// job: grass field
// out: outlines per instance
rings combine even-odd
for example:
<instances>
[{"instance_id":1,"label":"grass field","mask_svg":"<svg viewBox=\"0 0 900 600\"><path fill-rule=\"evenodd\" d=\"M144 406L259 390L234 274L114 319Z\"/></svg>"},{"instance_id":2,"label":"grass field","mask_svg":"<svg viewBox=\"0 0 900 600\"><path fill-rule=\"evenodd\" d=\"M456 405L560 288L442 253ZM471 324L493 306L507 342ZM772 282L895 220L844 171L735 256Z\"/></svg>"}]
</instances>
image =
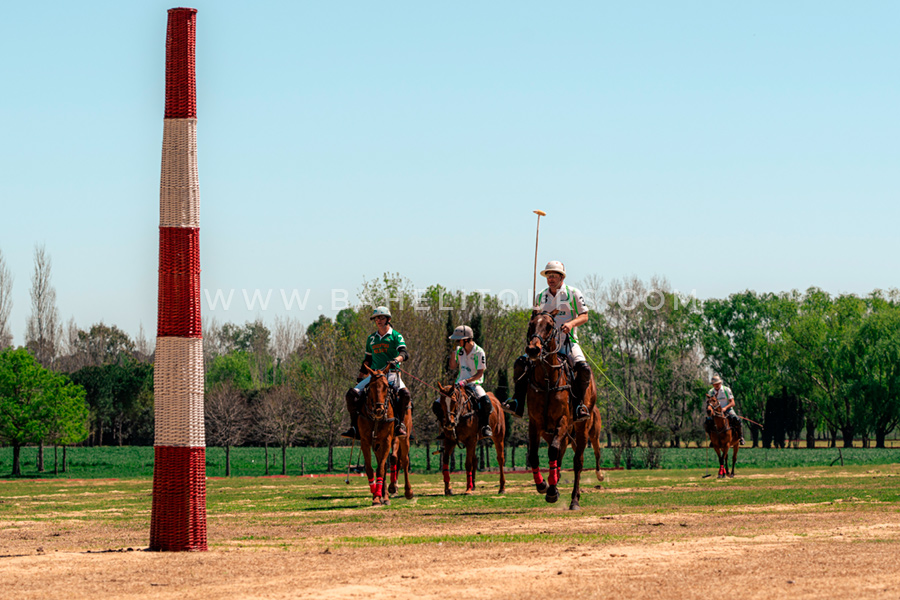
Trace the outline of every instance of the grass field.
<instances>
[{"instance_id":1,"label":"grass field","mask_svg":"<svg viewBox=\"0 0 900 600\"><path fill-rule=\"evenodd\" d=\"M209 553L145 553L149 535L152 481L146 477L101 480L24 478L0 480L0 598L222 598L384 598L407 594L419 598L528 598L563 584L566 594L586 598L650 597L707 598L719 596L817 598L852 594L868 598L896 598L900 593L900 572L887 557L900 550L900 464L845 466L746 468L734 479L704 478L704 468L612 471L601 485L587 474L580 512L567 511L571 474L563 471L560 502L550 505L535 490L528 473L510 475L507 495L497 495L497 475L483 474L473 495L444 496L440 474L413 474L414 499L395 498L388 507L372 508L364 477L328 477L214 478L207 481ZM453 476L457 491L462 487L462 475Z\"/></svg>"},{"instance_id":2,"label":"grass field","mask_svg":"<svg viewBox=\"0 0 900 600\"><path fill-rule=\"evenodd\" d=\"M150 477L153 473L153 447L77 447L68 449L68 472L54 476L54 448L45 448L45 473L37 472L37 447L22 448L21 458L23 474L27 477L112 478ZM822 447L814 449L783 449L741 448L738 457L738 470L749 468L767 469L793 467L844 465L879 465L900 462L900 448L875 449ZM686 469L715 468L717 464L714 453L704 448L666 448L661 451L661 469ZM327 448L289 448L287 452L287 475L327 473ZM265 452L263 448L239 447L231 450L232 476L259 476L265 474ZM427 466L425 445L411 448L412 470L418 473L438 472L439 456L431 455L430 471ZM207 475L211 477L225 476L224 450L220 448L207 448ZM345 473L350 459L351 447L339 447L334 450L334 472ZM12 468L12 448L0 448L0 477L8 476ZM269 448L270 475L281 474L281 451ZM603 449L601 465L605 469L612 469L614 456L613 449ZM519 447L514 455L517 469L525 468L525 447ZM634 450L634 468L643 468L643 449ZM492 469L497 467L492 447L485 452ZM593 468L594 460L592 451L588 450L585 457L585 466ZM353 452L352 462L354 466L363 462L357 448ZM572 450L567 452L564 468L572 468ZM512 453L507 451L507 466L512 464ZM462 458L462 451L457 451L457 457ZM541 455L546 462L546 450ZM438 447L431 445L432 452Z\"/></svg>"},{"instance_id":3,"label":"grass field","mask_svg":"<svg viewBox=\"0 0 900 600\"><path fill-rule=\"evenodd\" d=\"M612 471L602 484L587 475L580 512L567 511L571 474L563 471L560 502L550 505L536 492L529 474L520 472L508 477L506 495L497 494L497 475L483 474L473 495L444 496L440 474L413 474L414 499L395 498L389 507L372 508L364 477L278 477L215 478L207 480L208 553L146 553L149 534L152 481L147 477L102 480L25 478L0 480L0 597L20 600L122 598L395 598L521 598L549 592L582 598L705 598L733 596L746 599L788 596L794 599L851 596L895 599L900 593L900 573L889 559L900 547L900 465L846 466L746 468L734 479L704 478L704 468ZM454 484L459 491L464 478L454 475Z\"/></svg>"}]
</instances>

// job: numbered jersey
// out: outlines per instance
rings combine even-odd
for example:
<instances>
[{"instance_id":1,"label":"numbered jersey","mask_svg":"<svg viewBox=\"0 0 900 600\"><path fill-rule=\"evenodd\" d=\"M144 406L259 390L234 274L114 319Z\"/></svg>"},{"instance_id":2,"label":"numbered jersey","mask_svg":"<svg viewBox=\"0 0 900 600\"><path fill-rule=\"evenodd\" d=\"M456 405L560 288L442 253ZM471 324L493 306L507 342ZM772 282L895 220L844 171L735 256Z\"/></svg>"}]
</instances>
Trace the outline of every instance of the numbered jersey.
<instances>
[{"instance_id":1,"label":"numbered jersey","mask_svg":"<svg viewBox=\"0 0 900 600\"><path fill-rule=\"evenodd\" d=\"M459 366L459 372L456 382L473 377L479 370L485 369L485 352L481 347L475 344L471 352L467 353L460 346L456 350L456 355ZM476 385L484 384L484 374L480 378L469 383Z\"/></svg>"},{"instance_id":2,"label":"numbered jersey","mask_svg":"<svg viewBox=\"0 0 900 600\"><path fill-rule=\"evenodd\" d=\"M372 356L371 368L374 370L379 370L384 368L388 363L399 355L399 349L406 346L403 336L397 331L390 327L388 331L383 337L376 332L369 336L367 340L365 353L367 357Z\"/></svg>"}]
</instances>

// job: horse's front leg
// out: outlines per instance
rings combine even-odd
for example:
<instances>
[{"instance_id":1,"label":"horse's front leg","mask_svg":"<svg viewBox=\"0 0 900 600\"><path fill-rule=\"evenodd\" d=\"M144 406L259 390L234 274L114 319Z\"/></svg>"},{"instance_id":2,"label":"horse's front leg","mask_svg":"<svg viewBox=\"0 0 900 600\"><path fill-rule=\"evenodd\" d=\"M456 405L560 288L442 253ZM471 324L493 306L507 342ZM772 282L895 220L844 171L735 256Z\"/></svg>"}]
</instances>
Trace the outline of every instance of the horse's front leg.
<instances>
[{"instance_id":1,"label":"horse's front leg","mask_svg":"<svg viewBox=\"0 0 900 600\"><path fill-rule=\"evenodd\" d=\"M540 493L545 493L548 487L540 472L540 466L538 450L540 443L540 438L538 429L534 421L529 420L529 444L528 451L529 463L532 469L533 476L537 491Z\"/></svg>"},{"instance_id":2,"label":"horse's front leg","mask_svg":"<svg viewBox=\"0 0 900 600\"><path fill-rule=\"evenodd\" d=\"M377 462L375 486L375 498L373 498L373 505L381 504L386 505L391 504L387 493L387 486L384 485L385 477L387 470L387 464L391 450L392 438L390 435L383 439L376 441L374 448ZM393 427L392 422L387 425Z\"/></svg>"},{"instance_id":3,"label":"horse's front leg","mask_svg":"<svg viewBox=\"0 0 900 600\"><path fill-rule=\"evenodd\" d=\"M466 443L466 455L465 466L467 483L465 493L468 494L475 490L476 455L477 440L478 434L477 430L469 438Z\"/></svg>"},{"instance_id":4,"label":"horse's front leg","mask_svg":"<svg viewBox=\"0 0 900 600\"><path fill-rule=\"evenodd\" d=\"M725 477L726 470L725 466L725 462L727 459L727 447L721 450L718 446L714 447L719 461L719 469L717 478L721 479Z\"/></svg>"},{"instance_id":5,"label":"horse's front leg","mask_svg":"<svg viewBox=\"0 0 900 600\"><path fill-rule=\"evenodd\" d=\"M365 469L369 486L370 492L373 496L373 504L375 496L380 496L380 494L376 494L375 482L376 483L374 472L372 465L371 446L368 440L364 438L360 443L362 452L364 457Z\"/></svg>"},{"instance_id":6,"label":"horse's front leg","mask_svg":"<svg viewBox=\"0 0 900 600\"><path fill-rule=\"evenodd\" d=\"M453 451L453 445L449 440L447 435L443 441L441 463L442 472L444 484L444 495L447 496L453 495L450 474L450 458Z\"/></svg>"}]
</instances>

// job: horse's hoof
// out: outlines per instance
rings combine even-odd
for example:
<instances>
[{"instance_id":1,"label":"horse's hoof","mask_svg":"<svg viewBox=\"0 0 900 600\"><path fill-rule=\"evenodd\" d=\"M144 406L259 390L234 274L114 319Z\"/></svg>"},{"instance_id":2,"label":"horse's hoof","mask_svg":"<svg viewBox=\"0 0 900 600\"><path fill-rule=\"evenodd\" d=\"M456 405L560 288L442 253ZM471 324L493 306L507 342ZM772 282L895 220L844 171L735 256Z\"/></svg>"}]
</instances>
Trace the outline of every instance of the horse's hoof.
<instances>
[{"instance_id":1,"label":"horse's hoof","mask_svg":"<svg viewBox=\"0 0 900 600\"><path fill-rule=\"evenodd\" d=\"M549 503L555 503L559 498L559 491L556 485L550 485L547 490L545 497L545 500Z\"/></svg>"},{"instance_id":2,"label":"horse's hoof","mask_svg":"<svg viewBox=\"0 0 900 600\"><path fill-rule=\"evenodd\" d=\"M372 506L381 506L382 504L382 502L380 498L374 498L372 501Z\"/></svg>"},{"instance_id":3,"label":"horse's hoof","mask_svg":"<svg viewBox=\"0 0 900 600\"><path fill-rule=\"evenodd\" d=\"M404 493L404 497L408 500L409 500L413 499L414 495L411 491L407 491Z\"/></svg>"},{"instance_id":4,"label":"horse's hoof","mask_svg":"<svg viewBox=\"0 0 900 600\"><path fill-rule=\"evenodd\" d=\"M384 506L388 506L391 504L390 499L391 498L384 498L383 500L383 504Z\"/></svg>"},{"instance_id":5,"label":"horse's hoof","mask_svg":"<svg viewBox=\"0 0 900 600\"><path fill-rule=\"evenodd\" d=\"M731 474L728 474L728 478L734 478L734 474L733 473L729 473Z\"/></svg>"},{"instance_id":6,"label":"horse's hoof","mask_svg":"<svg viewBox=\"0 0 900 600\"><path fill-rule=\"evenodd\" d=\"M569 506L569 510L576 511L580 510L581 509L579 504L578 503L573 501Z\"/></svg>"},{"instance_id":7,"label":"horse's hoof","mask_svg":"<svg viewBox=\"0 0 900 600\"><path fill-rule=\"evenodd\" d=\"M545 481L540 482L542 483L536 484L536 488L539 493L543 493L547 491L548 485Z\"/></svg>"},{"instance_id":8,"label":"horse's hoof","mask_svg":"<svg viewBox=\"0 0 900 600\"><path fill-rule=\"evenodd\" d=\"M444 495L447 496L453 496L454 494L452 490L450 489L445 489L444 491Z\"/></svg>"},{"instance_id":9,"label":"horse's hoof","mask_svg":"<svg viewBox=\"0 0 900 600\"><path fill-rule=\"evenodd\" d=\"M596 475L598 482L603 482L605 478L605 476L603 472L601 471L596 471Z\"/></svg>"},{"instance_id":10,"label":"horse's hoof","mask_svg":"<svg viewBox=\"0 0 900 600\"><path fill-rule=\"evenodd\" d=\"M505 494L505 490L504 488L500 488L498 492L498 494Z\"/></svg>"},{"instance_id":11,"label":"horse's hoof","mask_svg":"<svg viewBox=\"0 0 900 600\"><path fill-rule=\"evenodd\" d=\"M395 484L391 484L388 489L389 494L392 496L396 494L397 492L397 487Z\"/></svg>"}]
</instances>

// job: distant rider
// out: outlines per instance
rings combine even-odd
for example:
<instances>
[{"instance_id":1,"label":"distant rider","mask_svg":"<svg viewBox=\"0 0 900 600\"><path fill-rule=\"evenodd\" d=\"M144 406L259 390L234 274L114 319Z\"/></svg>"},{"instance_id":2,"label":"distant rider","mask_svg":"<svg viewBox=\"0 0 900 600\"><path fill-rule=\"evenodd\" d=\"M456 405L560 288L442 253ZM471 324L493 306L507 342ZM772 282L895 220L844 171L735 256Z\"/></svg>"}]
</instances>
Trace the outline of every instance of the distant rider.
<instances>
[{"instance_id":1,"label":"distant rider","mask_svg":"<svg viewBox=\"0 0 900 600\"><path fill-rule=\"evenodd\" d=\"M737 414L734 409L735 405L735 400L734 395L730 387L723 385L723 379L719 376L715 374L710 381L713 386L707 393L707 397L713 397L718 401L720 406L728 419L731 427L737 434L741 445L745 444L742 429L742 420ZM707 416L705 424L707 433L713 429L713 421L711 416Z\"/></svg>"}]
</instances>

